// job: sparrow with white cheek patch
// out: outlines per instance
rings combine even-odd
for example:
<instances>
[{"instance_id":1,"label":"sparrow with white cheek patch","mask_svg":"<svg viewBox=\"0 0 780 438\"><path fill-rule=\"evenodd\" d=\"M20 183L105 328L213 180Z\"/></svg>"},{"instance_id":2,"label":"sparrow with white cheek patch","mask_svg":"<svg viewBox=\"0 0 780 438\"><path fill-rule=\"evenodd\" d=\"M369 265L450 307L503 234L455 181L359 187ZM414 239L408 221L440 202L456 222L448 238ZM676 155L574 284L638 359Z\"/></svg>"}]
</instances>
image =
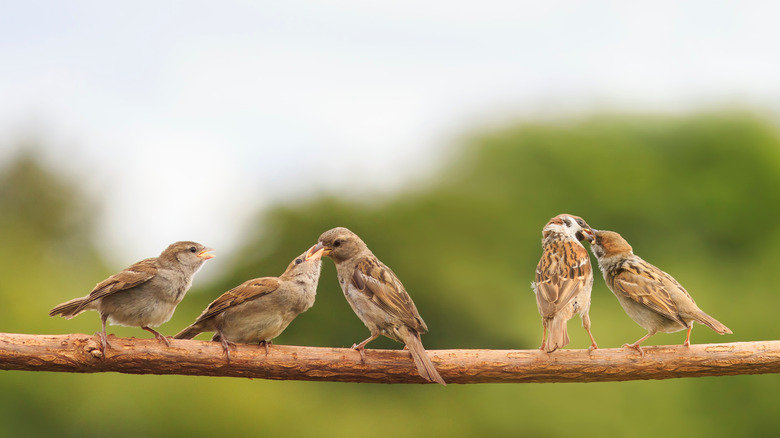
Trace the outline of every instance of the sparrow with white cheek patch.
<instances>
[{"instance_id":1,"label":"sparrow with white cheek patch","mask_svg":"<svg viewBox=\"0 0 780 438\"><path fill-rule=\"evenodd\" d=\"M154 334L157 339L170 346L166 338L151 327L160 325L168 321L172 316L176 307L190 288L194 274L201 268L204 261L215 256L207 253L211 250L196 242L182 241L171 244L158 257L146 259L134 264L122 271L97 284L87 296L74 299L59 305L50 311L49 316L60 315L69 319L86 310L95 310L100 313L102 324L101 341L104 353L109 346L106 331L106 321L122 326L138 326Z\"/></svg>"},{"instance_id":2,"label":"sparrow with white cheek patch","mask_svg":"<svg viewBox=\"0 0 780 438\"><path fill-rule=\"evenodd\" d=\"M445 385L444 381L428 356L421 342L420 335L427 331L427 327L418 312L411 298L398 278L390 269L377 259L358 236L346 228L338 227L325 232L319 237L319 242L311 251L317 251L324 249L323 255L331 258L336 265L339 282L346 298L353 310L370 331L371 335L368 339L351 347L361 352L361 358L365 361L364 347L367 343L381 335L405 344L411 354L420 376L427 380Z\"/></svg>"},{"instance_id":3,"label":"sparrow with white cheek patch","mask_svg":"<svg viewBox=\"0 0 780 438\"><path fill-rule=\"evenodd\" d=\"M588 253L580 240L592 237L592 230L581 217L562 214L551 219L543 229L543 253L536 270L535 281L532 285L543 324L543 339L540 349L549 353L568 344L567 322L577 313L581 314L582 323L591 340L590 350L598 348L590 329L589 311L593 281L593 274Z\"/></svg>"},{"instance_id":4,"label":"sparrow with white cheek patch","mask_svg":"<svg viewBox=\"0 0 780 438\"><path fill-rule=\"evenodd\" d=\"M202 332L215 332L212 341L221 341L228 363L230 360L230 347L235 347L234 343L258 343L265 346L267 355L272 340L283 332L295 317L307 310L314 304L317 286L320 274L321 257L324 250L314 251L307 250L289 264L284 273L279 277L267 277L250 280L224 293L210 304L194 323L175 335L175 339L190 339Z\"/></svg>"},{"instance_id":5,"label":"sparrow with white cheek patch","mask_svg":"<svg viewBox=\"0 0 780 438\"><path fill-rule=\"evenodd\" d=\"M649 332L633 344L624 344L624 347L634 348L644 357L640 344L657 332L673 333L687 328L687 336L683 345L689 346L693 321L703 324L720 334L731 334L732 330L699 309L689 293L670 275L633 254L632 247L617 233L609 231L595 231L595 237L591 244L592 251L596 257L608 287L614 294L627 314L637 323Z\"/></svg>"}]
</instances>

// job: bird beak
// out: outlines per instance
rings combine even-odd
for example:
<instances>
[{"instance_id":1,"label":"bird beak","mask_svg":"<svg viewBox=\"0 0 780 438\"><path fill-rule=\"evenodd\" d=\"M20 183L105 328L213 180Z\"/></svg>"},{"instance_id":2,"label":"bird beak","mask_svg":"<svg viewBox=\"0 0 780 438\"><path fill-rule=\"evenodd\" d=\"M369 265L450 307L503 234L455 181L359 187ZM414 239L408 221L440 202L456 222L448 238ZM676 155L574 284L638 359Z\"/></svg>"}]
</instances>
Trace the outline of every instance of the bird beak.
<instances>
[{"instance_id":1,"label":"bird beak","mask_svg":"<svg viewBox=\"0 0 780 438\"><path fill-rule=\"evenodd\" d=\"M596 231L591 228L583 228L583 234L585 238L588 242L593 242L595 237L595 232Z\"/></svg>"},{"instance_id":2,"label":"bird beak","mask_svg":"<svg viewBox=\"0 0 780 438\"><path fill-rule=\"evenodd\" d=\"M207 251L214 251L214 250L210 248L206 248L198 253L197 257L207 260L215 257L215 255L207 253L209 252Z\"/></svg>"},{"instance_id":3,"label":"bird beak","mask_svg":"<svg viewBox=\"0 0 780 438\"><path fill-rule=\"evenodd\" d=\"M318 259L325 255L326 249L322 243L323 242L319 242L319 243L311 247L307 253L304 260L308 261L314 259Z\"/></svg>"}]
</instances>

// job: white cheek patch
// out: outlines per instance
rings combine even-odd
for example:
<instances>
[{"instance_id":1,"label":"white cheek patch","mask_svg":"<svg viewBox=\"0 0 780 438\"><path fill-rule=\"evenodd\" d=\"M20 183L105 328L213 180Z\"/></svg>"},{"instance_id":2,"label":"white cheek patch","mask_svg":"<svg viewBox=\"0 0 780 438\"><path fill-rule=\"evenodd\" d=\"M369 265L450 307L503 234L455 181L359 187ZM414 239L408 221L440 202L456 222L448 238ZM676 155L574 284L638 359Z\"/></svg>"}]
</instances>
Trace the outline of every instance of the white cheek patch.
<instances>
[{"instance_id":1,"label":"white cheek patch","mask_svg":"<svg viewBox=\"0 0 780 438\"><path fill-rule=\"evenodd\" d=\"M573 218L569 217L568 218L572 226L567 226L559 224L550 224L545 227L543 231L548 231L559 234L562 234L575 240L579 241L576 236L577 233L582 231L582 229L576 222Z\"/></svg>"}]
</instances>

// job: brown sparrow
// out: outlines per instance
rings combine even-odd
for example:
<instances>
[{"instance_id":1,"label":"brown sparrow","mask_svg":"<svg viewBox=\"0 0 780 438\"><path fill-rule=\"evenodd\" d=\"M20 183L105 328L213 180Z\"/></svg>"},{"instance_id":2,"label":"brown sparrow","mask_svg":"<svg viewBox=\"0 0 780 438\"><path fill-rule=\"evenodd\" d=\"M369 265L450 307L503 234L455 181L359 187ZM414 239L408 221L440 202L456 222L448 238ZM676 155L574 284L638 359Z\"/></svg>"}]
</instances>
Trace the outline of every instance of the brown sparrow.
<instances>
[{"instance_id":1,"label":"brown sparrow","mask_svg":"<svg viewBox=\"0 0 780 438\"><path fill-rule=\"evenodd\" d=\"M235 347L234 343L258 343L264 346L267 354L272 340L283 332L295 317L312 307L320 274L322 250L316 251L308 250L291 262L280 277L267 277L250 280L224 293L207 307L195 322L173 337L177 339L190 339L203 332L215 332L212 341L220 341L229 362L230 358L230 347Z\"/></svg>"},{"instance_id":2,"label":"brown sparrow","mask_svg":"<svg viewBox=\"0 0 780 438\"><path fill-rule=\"evenodd\" d=\"M590 329L589 311L593 281L592 269L587 251L580 241L592 237L592 231L582 218L573 215L561 214L551 219L542 230L543 253L536 270L535 281L532 285L543 324L543 338L540 349L549 353L568 344L567 322L578 312L581 316L583 325L591 340L590 350L598 348Z\"/></svg>"},{"instance_id":3,"label":"brown sparrow","mask_svg":"<svg viewBox=\"0 0 780 438\"><path fill-rule=\"evenodd\" d=\"M627 314L638 324L647 330L648 334L632 344L624 344L623 346L635 349L644 357L640 344L657 332L673 333L687 328L687 334L684 346L690 346L690 335L694 321L704 324L720 334L731 334L732 330L699 309L689 293L670 275L633 254L632 248L617 232L595 230L595 237L591 244L592 251L596 257L608 287L614 294Z\"/></svg>"},{"instance_id":4,"label":"brown sparrow","mask_svg":"<svg viewBox=\"0 0 780 438\"><path fill-rule=\"evenodd\" d=\"M110 346L107 339L106 328L107 319L113 324L127 326L138 326L154 334L157 339L170 346L166 338L151 327L160 325L168 321L172 316L176 307L190 287L195 274L205 261L215 256L207 252L213 250L198 243L187 241L180 241L170 245L157 257L143 260L97 284L87 296L68 301L57 306L49 312L50 316L60 315L69 319L86 310L94 310L100 313L102 324L101 341L104 352Z\"/></svg>"},{"instance_id":5,"label":"brown sparrow","mask_svg":"<svg viewBox=\"0 0 780 438\"><path fill-rule=\"evenodd\" d=\"M339 282L346 298L353 310L370 331L372 336L351 348L360 351L361 357L365 362L365 345L381 335L405 344L411 354L419 374L427 380L445 385L444 380L436 370L421 342L420 335L428 330L409 295L396 275L375 256L358 236L346 228L338 227L325 232L319 237L319 242L309 253L324 250L323 255L331 258L336 265Z\"/></svg>"}]
</instances>

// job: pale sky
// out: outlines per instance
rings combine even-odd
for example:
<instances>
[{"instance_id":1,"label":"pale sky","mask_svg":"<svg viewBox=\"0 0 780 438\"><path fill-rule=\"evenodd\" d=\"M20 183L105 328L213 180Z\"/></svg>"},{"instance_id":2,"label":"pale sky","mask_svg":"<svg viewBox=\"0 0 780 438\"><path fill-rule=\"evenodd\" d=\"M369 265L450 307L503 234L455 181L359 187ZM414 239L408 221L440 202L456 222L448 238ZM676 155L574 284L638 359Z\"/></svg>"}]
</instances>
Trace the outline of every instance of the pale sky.
<instances>
[{"instance_id":1,"label":"pale sky","mask_svg":"<svg viewBox=\"0 0 780 438\"><path fill-rule=\"evenodd\" d=\"M0 160L7 156L16 139L32 137L46 143L48 158L79 178L92 194L106 198L97 235L104 248L123 248L118 265L156 254L174 240L197 240L224 253L237 247L243 225L261 208L286 197L299 198L337 189L356 196L387 191L434 172L441 153L460 135L490 122L596 111L681 111L737 104L776 114L780 100L780 4L769 2L665 1L647 3L616 1L391 1L342 0L338 1L218 1L67 1L4 2L0 7Z\"/></svg>"}]
</instances>

